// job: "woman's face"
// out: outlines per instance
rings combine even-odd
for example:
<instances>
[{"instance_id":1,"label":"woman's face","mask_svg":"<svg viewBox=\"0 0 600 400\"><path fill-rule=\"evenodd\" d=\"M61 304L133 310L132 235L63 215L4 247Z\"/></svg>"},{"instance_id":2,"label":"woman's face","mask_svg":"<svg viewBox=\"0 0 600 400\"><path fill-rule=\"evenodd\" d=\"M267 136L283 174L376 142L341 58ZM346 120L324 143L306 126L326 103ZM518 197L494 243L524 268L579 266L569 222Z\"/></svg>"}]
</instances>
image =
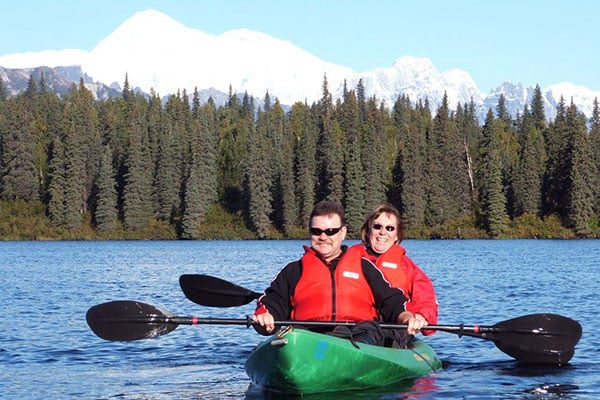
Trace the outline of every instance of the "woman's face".
<instances>
[{"instance_id":1,"label":"woman's face","mask_svg":"<svg viewBox=\"0 0 600 400\"><path fill-rule=\"evenodd\" d=\"M385 252L398 241L398 222L396 217L392 214L386 213L381 213L371 224L369 228L369 243L371 248L376 252L381 254Z\"/></svg>"}]
</instances>

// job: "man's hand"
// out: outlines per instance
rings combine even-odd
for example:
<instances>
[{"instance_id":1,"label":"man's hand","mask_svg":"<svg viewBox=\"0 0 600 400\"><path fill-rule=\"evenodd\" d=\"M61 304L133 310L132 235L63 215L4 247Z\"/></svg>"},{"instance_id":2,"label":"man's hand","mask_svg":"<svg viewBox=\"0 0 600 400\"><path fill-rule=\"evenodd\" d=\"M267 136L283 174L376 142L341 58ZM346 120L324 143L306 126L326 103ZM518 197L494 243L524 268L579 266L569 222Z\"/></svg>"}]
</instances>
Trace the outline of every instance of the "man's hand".
<instances>
[{"instance_id":1,"label":"man's hand","mask_svg":"<svg viewBox=\"0 0 600 400\"><path fill-rule=\"evenodd\" d=\"M274 322L274 318L270 312L266 311L257 315L258 314L253 314L251 317L252 321L257 322L260 326L264 327L264 329L267 333L271 333L275 328Z\"/></svg>"}]
</instances>

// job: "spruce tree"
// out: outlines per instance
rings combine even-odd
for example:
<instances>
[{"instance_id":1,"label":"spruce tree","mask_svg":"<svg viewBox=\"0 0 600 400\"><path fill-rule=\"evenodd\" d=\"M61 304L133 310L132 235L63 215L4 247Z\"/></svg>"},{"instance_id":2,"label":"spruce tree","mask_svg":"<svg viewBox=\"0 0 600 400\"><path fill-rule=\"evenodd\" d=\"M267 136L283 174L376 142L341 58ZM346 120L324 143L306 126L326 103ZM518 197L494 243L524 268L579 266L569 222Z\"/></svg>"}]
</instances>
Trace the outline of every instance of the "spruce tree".
<instances>
[{"instance_id":1,"label":"spruce tree","mask_svg":"<svg viewBox=\"0 0 600 400\"><path fill-rule=\"evenodd\" d=\"M214 102L211 97L208 101L194 116L197 129L200 133L199 148L198 152L200 159L201 185L200 190L203 195L200 207L200 220L203 221L211 206L217 201L218 195L218 185L217 181L218 171L217 159L218 135L218 129L217 110Z\"/></svg>"},{"instance_id":2,"label":"spruce tree","mask_svg":"<svg viewBox=\"0 0 600 400\"><path fill-rule=\"evenodd\" d=\"M166 118L164 114L160 97L151 88L150 98L147 105L147 146L149 157L148 162L151 166L152 174L152 212L157 218L169 220L169 216L161 215L161 205L159 200L158 175L162 170L158 165L165 136L168 136L166 132L170 132L167 128ZM175 187L174 191L177 191L176 184Z\"/></svg>"},{"instance_id":3,"label":"spruce tree","mask_svg":"<svg viewBox=\"0 0 600 400\"><path fill-rule=\"evenodd\" d=\"M0 103L3 102L8 99L8 90L1 76L0 77Z\"/></svg>"},{"instance_id":4,"label":"spruce tree","mask_svg":"<svg viewBox=\"0 0 600 400\"><path fill-rule=\"evenodd\" d=\"M171 129L159 133L155 180L156 196L158 203L158 218L165 221L170 222L175 215L179 202L179 173L178 166L179 144L175 135L173 135L173 130Z\"/></svg>"},{"instance_id":5,"label":"spruce tree","mask_svg":"<svg viewBox=\"0 0 600 400\"><path fill-rule=\"evenodd\" d=\"M587 237L591 234L590 226L594 212L594 193L592 185L597 175L592 158L588 134L585 124L585 117L579 112L574 104L571 104L567 111L567 120L569 143L569 156L567 162L568 167L567 176L567 203L566 207L568 226L572 228L578 237Z\"/></svg>"},{"instance_id":6,"label":"spruce tree","mask_svg":"<svg viewBox=\"0 0 600 400\"><path fill-rule=\"evenodd\" d=\"M205 210L203 210L202 175L201 166L199 160L199 154L195 151L191 149L192 157L192 161L189 166L189 170L185 184L183 206L182 229L181 237L184 239L190 239L194 240L198 238L199 231Z\"/></svg>"},{"instance_id":7,"label":"spruce tree","mask_svg":"<svg viewBox=\"0 0 600 400\"><path fill-rule=\"evenodd\" d=\"M497 119L496 123L498 130L497 135L498 151L501 161L501 169L503 190L507 203L506 205L509 216L514 216L517 208L515 196L514 178L516 171L519 158L519 145L517 136L512 119L506 108L504 95L501 95L497 107Z\"/></svg>"},{"instance_id":8,"label":"spruce tree","mask_svg":"<svg viewBox=\"0 0 600 400\"><path fill-rule=\"evenodd\" d=\"M247 213L247 217L251 227L256 233L259 239L264 239L268 237L270 222L269 216L272 212L271 201L272 203L271 184L272 173L269 154L270 149L268 145L267 134L267 115L259 109L256 129L249 143L248 154L248 162L246 166L246 176L245 181L246 193L248 204Z\"/></svg>"},{"instance_id":9,"label":"spruce tree","mask_svg":"<svg viewBox=\"0 0 600 400\"><path fill-rule=\"evenodd\" d=\"M296 157L295 166L296 196L298 203L298 224L302 226L307 226L310 213L315 203L316 159L317 128L313 111L306 104L300 103L296 103L292 107L289 117L289 125L291 133L295 142L295 152Z\"/></svg>"},{"instance_id":10,"label":"spruce tree","mask_svg":"<svg viewBox=\"0 0 600 400\"><path fill-rule=\"evenodd\" d=\"M249 111L241 106L238 99L234 94L230 93L228 105L219 109L220 131L220 135L218 155L219 176L218 180L219 184L219 194L226 208L232 211L240 211L244 205L242 184L244 179L246 159L249 146L250 134L253 124L253 113Z\"/></svg>"},{"instance_id":11,"label":"spruce tree","mask_svg":"<svg viewBox=\"0 0 600 400\"><path fill-rule=\"evenodd\" d=\"M65 225L71 229L80 226L82 222L82 214L86 208L86 151L84 137L79 130L77 107L74 102L68 101L65 107L64 125L65 145ZM72 88L72 95L76 89Z\"/></svg>"},{"instance_id":12,"label":"spruce tree","mask_svg":"<svg viewBox=\"0 0 600 400\"><path fill-rule=\"evenodd\" d=\"M96 177L103 151L101 137L99 129L99 121L96 107L95 107L93 94L85 86L83 79L80 79L78 90L76 103L77 111L77 117L76 129L83 138L82 144L85 150L85 183L83 205L83 211L87 211L88 206L92 192L94 181Z\"/></svg>"},{"instance_id":13,"label":"spruce tree","mask_svg":"<svg viewBox=\"0 0 600 400\"><path fill-rule=\"evenodd\" d=\"M555 214L564 221L566 221L567 187L567 175L568 167L566 163L569 157L569 146L567 114L564 100L562 96L557 106L557 114L552 124L544 131L545 137L547 160L543 184L542 195L543 207L543 215Z\"/></svg>"},{"instance_id":14,"label":"spruce tree","mask_svg":"<svg viewBox=\"0 0 600 400\"><path fill-rule=\"evenodd\" d=\"M4 117L0 125L0 134L2 145L2 152L0 184L2 190L1 197L6 200L13 200L20 199L28 201L39 200L40 183L34 161L35 139L32 134L33 115L27 110L23 101L19 98L13 98L4 102Z\"/></svg>"},{"instance_id":15,"label":"spruce tree","mask_svg":"<svg viewBox=\"0 0 600 400\"><path fill-rule=\"evenodd\" d=\"M519 154L513 178L514 196L514 216L519 216L523 214L540 215L541 211L542 197L542 185L545 168L546 158L545 144L542 131L538 128L542 126L534 115L530 113L527 104L523 110L523 115L518 124L518 138Z\"/></svg>"},{"instance_id":16,"label":"spruce tree","mask_svg":"<svg viewBox=\"0 0 600 400\"><path fill-rule=\"evenodd\" d=\"M459 131L462 135L462 138L467 166L467 174L469 179L470 197L472 203L477 196L475 188L475 180L474 161L477 151L477 146L481 139L481 128L478 122L477 117L476 106L472 98L470 102L461 107L460 104L457 106L456 119Z\"/></svg>"},{"instance_id":17,"label":"spruce tree","mask_svg":"<svg viewBox=\"0 0 600 400\"><path fill-rule=\"evenodd\" d=\"M332 101L332 97L329 91L326 77L325 76L322 87L323 91L322 97L319 103L319 135L317 145L317 202L324 199L341 202L343 201L343 153L342 140L343 134L340 126L338 122L334 117L334 110Z\"/></svg>"},{"instance_id":18,"label":"spruce tree","mask_svg":"<svg viewBox=\"0 0 600 400\"><path fill-rule=\"evenodd\" d=\"M534 126L538 131L543 132L547 127L544 108L544 102L540 87L537 84L534 90L534 94L531 101L531 117L533 121Z\"/></svg>"},{"instance_id":19,"label":"spruce tree","mask_svg":"<svg viewBox=\"0 0 600 400\"><path fill-rule=\"evenodd\" d=\"M378 108L376 99L373 97L366 102L366 115L361 127L362 142L361 155L362 167L365 172L365 197L364 214L373 209L382 202L386 201L386 184L391 179L387 153L385 125L385 111ZM362 106L359 100L359 109Z\"/></svg>"},{"instance_id":20,"label":"spruce tree","mask_svg":"<svg viewBox=\"0 0 600 400\"><path fill-rule=\"evenodd\" d=\"M65 181L65 169L64 148L62 142L57 135L52 142L50 153L49 169L48 206L48 215L50 220L54 226L62 227L66 225Z\"/></svg>"},{"instance_id":21,"label":"spruce tree","mask_svg":"<svg viewBox=\"0 0 600 400\"><path fill-rule=\"evenodd\" d=\"M595 167L595 179L592 185L594 189L594 207L597 218L600 219L600 108L598 98L594 98L592 116L590 120L590 145L592 157Z\"/></svg>"},{"instance_id":22,"label":"spruce tree","mask_svg":"<svg viewBox=\"0 0 600 400\"><path fill-rule=\"evenodd\" d=\"M293 134L288 129L285 113L279 101L280 100L276 100L274 105L269 109L267 117L270 121L270 132L269 134L271 146L279 151L273 152L273 201L272 205L273 211L272 219L276 226L283 231L285 235L289 237L297 221L298 209L296 202L294 180L294 154L293 154L295 142ZM267 101L264 102L266 107Z\"/></svg>"},{"instance_id":23,"label":"spruce tree","mask_svg":"<svg viewBox=\"0 0 600 400\"><path fill-rule=\"evenodd\" d=\"M32 73L29 77L27 85L25 90L23 94L26 100L30 101L31 102L34 100L38 93L37 85L34 77Z\"/></svg>"},{"instance_id":24,"label":"spruce tree","mask_svg":"<svg viewBox=\"0 0 600 400\"><path fill-rule=\"evenodd\" d=\"M134 110L132 122L130 129L129 142L125 164L126 172L124 176L123 209L124 227L129 230L142 230L147 226L152 216L152 209L149 170L144 147L144 133L143 128L139 123L139 110Z\"/></svg>"},{"instance_id":25,"label":"spruce tree","mask_svg":"<svg viewBox=\"0 0 600 400\"><path fill-rule=\"evenodd\" d=\"M433 185L430 191L431 196L430 201L433 206L430 215L435 223L445 223L469 213L471 202L469 187L468 167L465 153L464 142L458 128L454 117L450 115L447 96L445 95L433 121L433 125L429 145L429 166L432 175L430 181Z\"/></svg>"},{"instance_id":26,"label":"spruce tree","mask_svg":"<svg viewBox=\"0 0 600 400\"><path fill-rule=\"evenodd\" d=\"M342 105L340 119L341 128L345 132L346 140L346 148L344 165L345 185L344 184L345 192L344 196L346 216L349 234L354 237L358 237L365 214L365 194L366 176L362 161L361 152L362 143L360 131L360 113L356 97L354 91L348 91Z\"/></svg>"},{"instance_id":27,"label":"spruce tree","mask_svg":"<svg viewBox=\"0 0 600 400\"><path fill-rule=\"evenodd\" d=\"M484 124L482 137L479 173L481 207L482 217L482 222L484 227L492 237L497 237L501 235L506 228L504 221L507 217L506 210L506 198L503 191L502 176L502 166L499 151L499 140L504 128L504 121L499 119L495 119L491 110L489 110Z\"/></svg>"},{"instance_id":28,"label":"spruce tree","mask_svg":"<svg viewBox=\"0 0 600 400\"><path fill-rule=\"evenodd\" d=\"M103 151L95 184L96 188L96 197L95 222L98 230L102 232L108 232L115 229L118 217L117 206L117 197L115 176L112 162L113 162L112 152L109 146L103 146Z\"/></svg>"},{"instance_id":29,"label":"spruce tree","mask_svg":"<svg viewBox=\"0 0 600 400\"><path fill-rule=\"evenodd\" d=\"M425 224L426 202L426 180L425 176L426 154L426 136L431 114L413 109L408 96L400 96L393 106L393 117L398 151L393 177L394 190L392 191L391 200L401 212L403 225L408 229L418 230Z\"/></svg>"}]
</instances>

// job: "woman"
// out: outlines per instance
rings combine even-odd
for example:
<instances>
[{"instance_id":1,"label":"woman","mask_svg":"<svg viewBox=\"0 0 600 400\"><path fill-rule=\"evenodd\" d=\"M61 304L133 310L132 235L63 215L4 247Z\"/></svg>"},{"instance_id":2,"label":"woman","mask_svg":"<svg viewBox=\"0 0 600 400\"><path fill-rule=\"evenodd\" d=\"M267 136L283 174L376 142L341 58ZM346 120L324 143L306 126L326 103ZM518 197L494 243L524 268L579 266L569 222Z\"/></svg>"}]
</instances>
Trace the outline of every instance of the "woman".
<instances>
[{"instance_id":1,"label":"woman","mask_svg":"<svg viewBox=\"0 0 600 400\"><path fill-rule=\"evenodd\" d=\"M372 261L385 276L392 286L402 288L408 300L405 313L409 313L409 317L405 319L408 326L408 333L414 335L427 325L437 323L438 306L432 282L429 278L410 258L405 255L405 249L399 244L402 239L402 231L400 223L400 213L396 208L388 204L382 204L369 214L361 229L362 244L354 245L362 247L363 256ZM436 331L424 330L422 334L431 335Z\"/></svg>"}]
</instances>

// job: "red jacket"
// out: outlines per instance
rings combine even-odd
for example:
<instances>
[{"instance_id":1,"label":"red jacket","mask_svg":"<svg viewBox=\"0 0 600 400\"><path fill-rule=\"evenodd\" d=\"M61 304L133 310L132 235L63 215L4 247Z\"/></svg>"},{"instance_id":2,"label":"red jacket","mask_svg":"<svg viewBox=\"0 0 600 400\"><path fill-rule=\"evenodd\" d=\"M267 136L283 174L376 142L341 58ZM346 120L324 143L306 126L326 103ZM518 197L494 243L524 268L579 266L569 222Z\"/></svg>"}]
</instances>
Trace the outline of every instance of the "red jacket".
<instances>
[{"instance_id":1,"label":"red jacket","mask_svg":"<svg viewBox=\"0 0 600 400\"><path fill-rule=\"evenodd\" d=\"M305 254L301 259L290 263L281 270L258 300L256 313L269 311L276 320L290 319L305 320L327 319L342 320L370 320L376 318L386 322L395 323L399 314L404 310L407 299L402 290L391 286L382 273L373 263L362 256L363 252L359 247L351 250L342 245L342 255L326 264L312 248L305 247ZM258 329L259 333L265 334Z\"/></svg>"},{"instance_id":2,"label":"red jacket","mask_svg":"<svg viewBox=\"0 0 600 400\"><path fill-rule=\"evenodd\" d=\"M371 288L366 280L362 270L362 252L350 249L343 256L333 271L317 256L313 249L307 247L305 253L301 260L302 266L302 273L291 297L291 320L326 320L349 321L372 320L377 319L378 315L375 305L375 300Z\"/></svg>"},{"instance_id":3,"label":"red jacket","mask_svg":"<svg viewBox=\"0 0 600 400\"><path fill-rule=\"evenodd\" d=\"M409 257L405 255L406 251L401 245L395 245L383 254L375 254L367 250L364 245L358 244L351 248L359 247L363 253L364 256L376 264L377 268L381 270L389 281L395 287L401 288L409 300L406 305L406 309L414 313L419 313L427 320L429 324L437 324L438 310L438 305L433 285L429 278ZM423 330L423 334L430 335L434 333L434 331Z\"/></svg>"}]
</instances>

